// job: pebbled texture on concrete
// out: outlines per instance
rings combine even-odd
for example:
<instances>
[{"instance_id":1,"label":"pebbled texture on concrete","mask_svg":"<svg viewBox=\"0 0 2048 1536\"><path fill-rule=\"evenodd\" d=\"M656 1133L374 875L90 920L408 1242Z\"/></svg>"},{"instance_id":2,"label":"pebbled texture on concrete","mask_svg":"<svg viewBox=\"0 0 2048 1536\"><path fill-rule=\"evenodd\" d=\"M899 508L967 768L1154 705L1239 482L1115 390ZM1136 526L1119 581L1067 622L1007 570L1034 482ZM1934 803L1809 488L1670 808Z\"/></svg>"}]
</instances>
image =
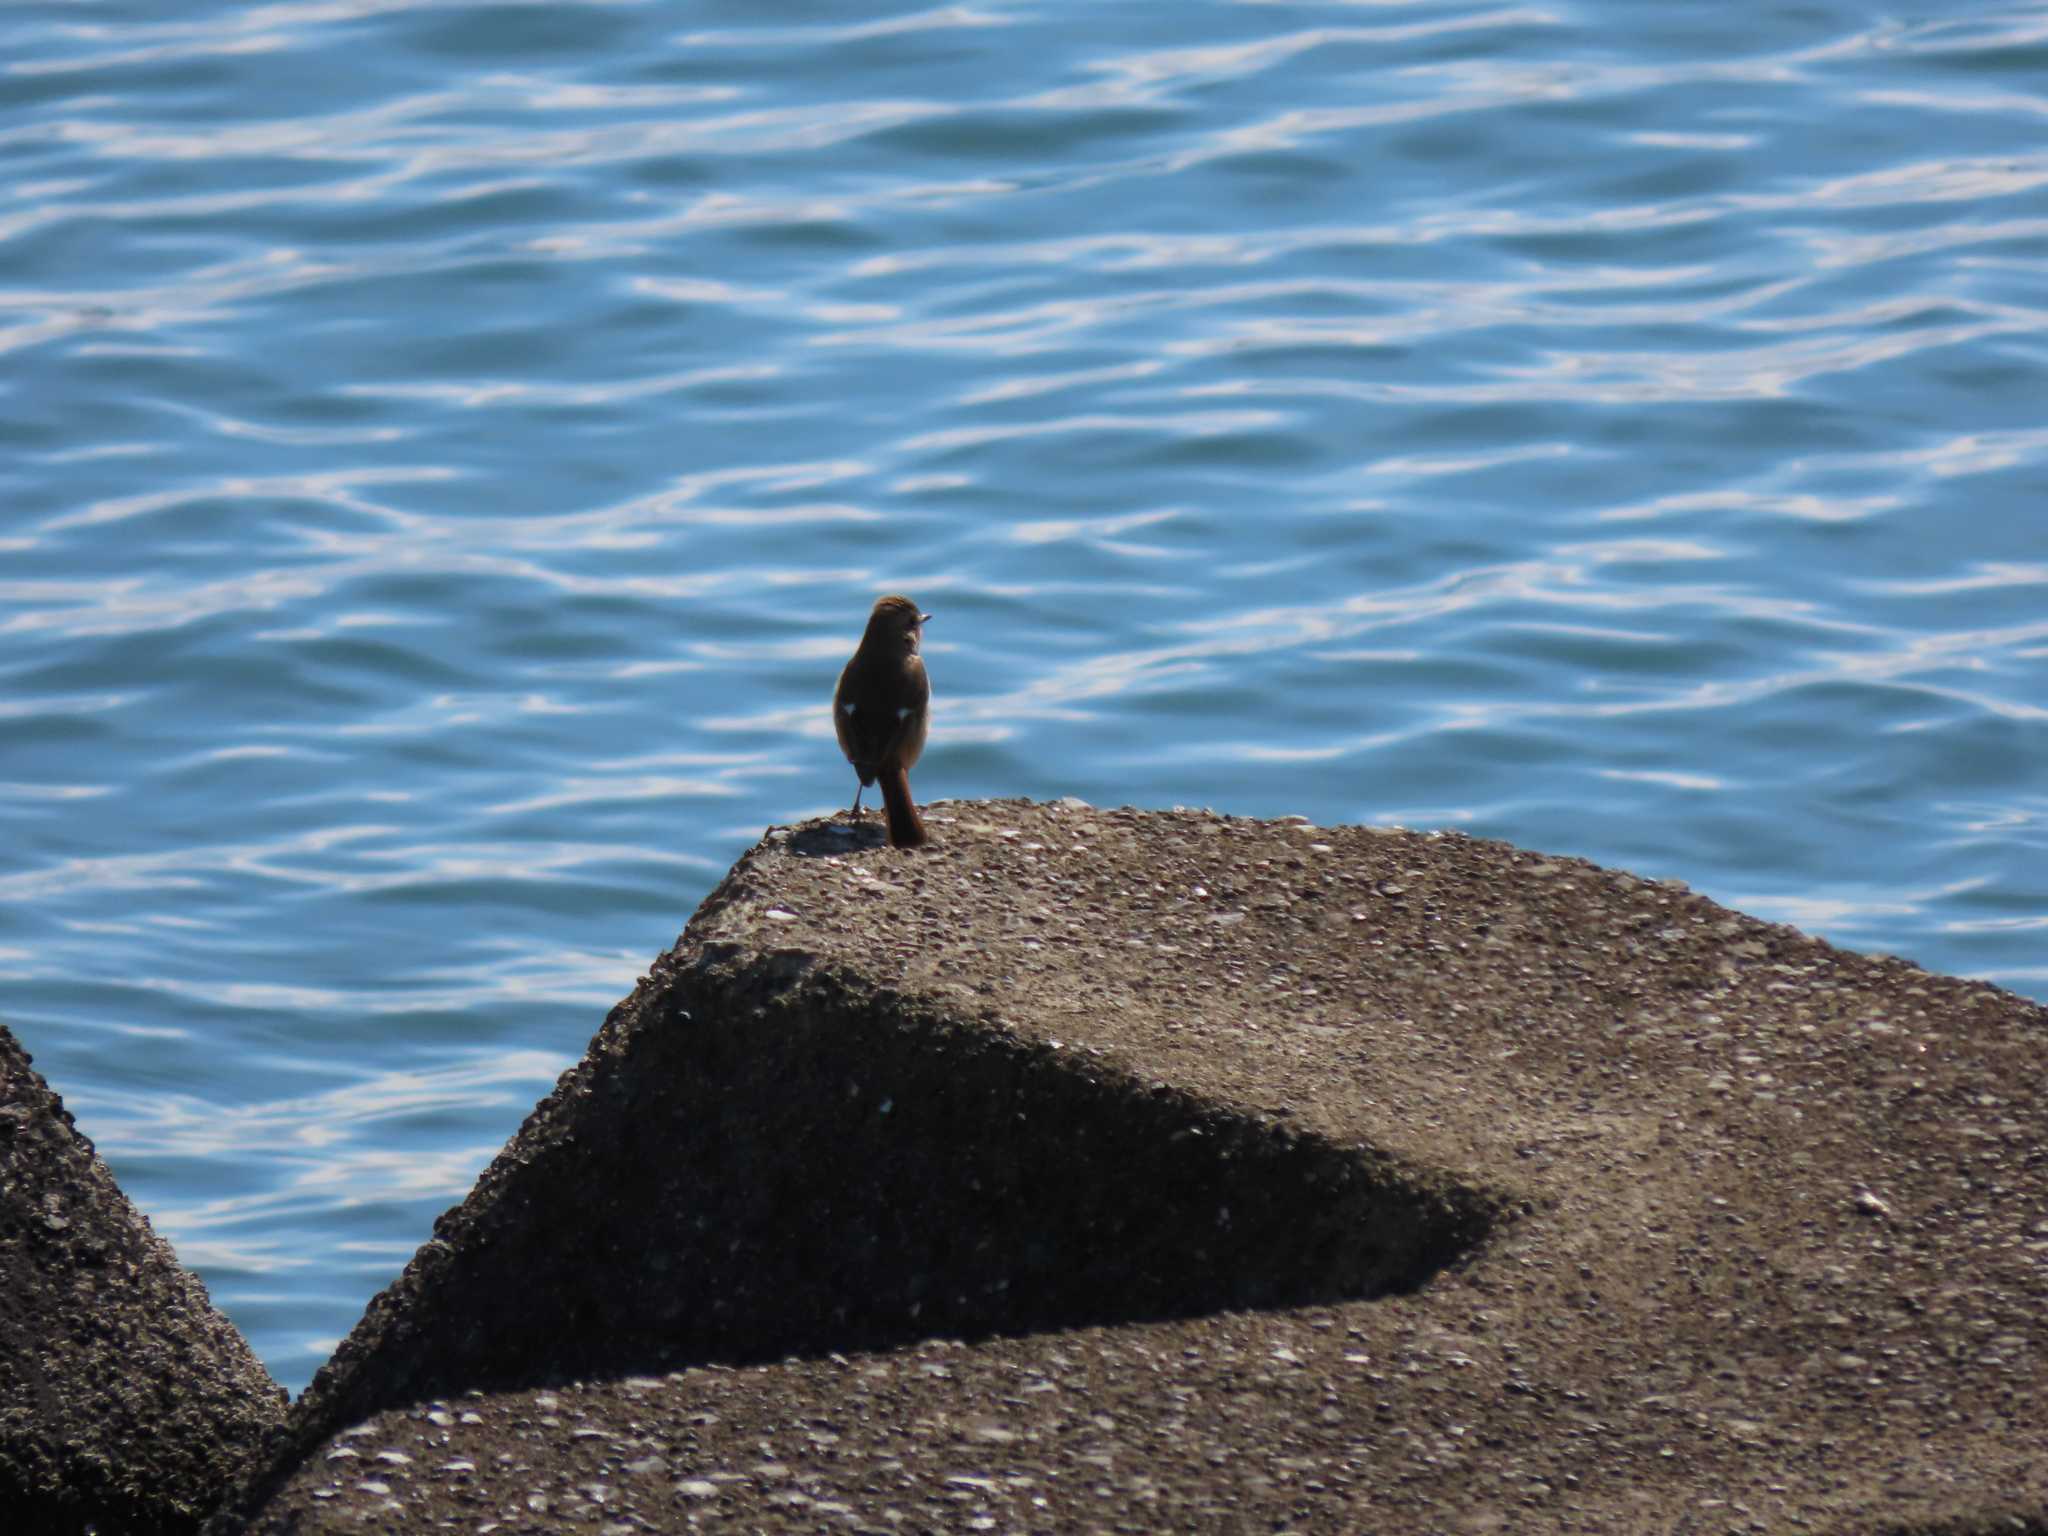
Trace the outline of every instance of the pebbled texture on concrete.
<instances>
[{"instance_id":1,"label":"pebbled texture on concrete","mask_svg":"<svg viewBox=\"0 0 2048 1536\"><path fill-rule=\"evenodd\" d=\"M212 1307L205 1290L127 1200L11 1032L0 1026L0 1530L26 1533L191 1531L225 1493L247 1471L265 1433L284 1419L284 1396L232 1325Z\"/></svg>"},{"instance_id":2,"label":"pebbled texture on concrete","mask_svg":"<svg viewBox=\"0 0 2048 1536\"><path fill-rule=\"evenodd\" d=\"M2048 1157L2041 1134L2047 1013L2021 998L1744 918L1674 885L1462 837L989 801L932 807L933 848L892 852L838 820L774 833L742 861L307 1393L254 1525L260 1531L495 1529L1208 1529L2048 1531Z\"/></svg>"}]
</instances>

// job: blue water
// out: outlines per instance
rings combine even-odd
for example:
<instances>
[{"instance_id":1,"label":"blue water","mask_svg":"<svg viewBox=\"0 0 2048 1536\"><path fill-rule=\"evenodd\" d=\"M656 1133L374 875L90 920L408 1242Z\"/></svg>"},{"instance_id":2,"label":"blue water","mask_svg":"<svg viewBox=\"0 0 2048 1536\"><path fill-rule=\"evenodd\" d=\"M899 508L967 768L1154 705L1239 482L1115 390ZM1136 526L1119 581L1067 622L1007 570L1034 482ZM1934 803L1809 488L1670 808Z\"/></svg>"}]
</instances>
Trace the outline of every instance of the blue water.
<instances>
[{"instance_id":1,"label":"blue water","mask_svg":"<svg viewBox=\"0 0 2048 1536\"><path fill-rule=\"evenodd\" d=\"M0 8L0 1014L283 1382L300 1386L763 825L834 811L851 797L824 703L874 594L900 588L926 605L937 710L922 796L1026 795L1460 828L1684 880L1746 910L2048 998L2048 8L1555 3L760 5L108 2Z\"/></svg>"}]
</instances>

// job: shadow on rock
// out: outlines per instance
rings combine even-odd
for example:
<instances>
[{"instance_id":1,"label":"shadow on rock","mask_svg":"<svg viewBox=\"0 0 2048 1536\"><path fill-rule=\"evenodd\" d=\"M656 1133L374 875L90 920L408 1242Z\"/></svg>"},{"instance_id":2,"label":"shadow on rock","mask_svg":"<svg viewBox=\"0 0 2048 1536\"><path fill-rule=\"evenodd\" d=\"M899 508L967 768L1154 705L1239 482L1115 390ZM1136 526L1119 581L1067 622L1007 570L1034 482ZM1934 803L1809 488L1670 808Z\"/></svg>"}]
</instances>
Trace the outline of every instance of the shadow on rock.
<instances>
[{"instance_id":1,"label":"shadow on rock","mask_svg":"<svg viewBox=\"0 0 2048 1536\"><path fill-rule=\"evenodd\" d=\"M970 1337L1366 1296L1414 1287L1484 1234L1492 1205L1451 1181L1101 1069L1091 1058L957 1019L780 958L753 968L661 970L612 1015L580 1067L569 1073L312 1384L294 1425L301 1447L383 1408L478 1388L500 1389L893 1345L928 1336Z\"/></svg>"}]
</instances>

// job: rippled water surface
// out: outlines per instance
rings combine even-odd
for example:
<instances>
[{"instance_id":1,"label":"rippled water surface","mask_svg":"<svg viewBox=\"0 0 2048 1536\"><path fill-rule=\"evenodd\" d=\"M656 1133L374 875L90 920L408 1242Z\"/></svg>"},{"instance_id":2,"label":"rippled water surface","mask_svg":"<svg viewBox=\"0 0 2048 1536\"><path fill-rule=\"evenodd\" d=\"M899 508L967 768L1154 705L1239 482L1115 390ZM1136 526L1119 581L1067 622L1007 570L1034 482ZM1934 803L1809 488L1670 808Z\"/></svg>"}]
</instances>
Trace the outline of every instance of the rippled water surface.
<instances>
[{"instance_id":1,"label":"rippled water surface","mask_svg":"<svg viewBox=\"0 0 2048 1536\"><path fill-rule=\"evenodd\" d=\"M901 588L926 605L938 710L921 795L1026 795L1455 828L1628 866L1845 942L2048 993L2048 8L1980 6L1893 20L1860 5L982 3L941 6L107 2L0 8L0 1014L283 1382L299 1386L762 826L835 810L851 795L823 705L874 594Z\"/></svg>"}]
</instances>

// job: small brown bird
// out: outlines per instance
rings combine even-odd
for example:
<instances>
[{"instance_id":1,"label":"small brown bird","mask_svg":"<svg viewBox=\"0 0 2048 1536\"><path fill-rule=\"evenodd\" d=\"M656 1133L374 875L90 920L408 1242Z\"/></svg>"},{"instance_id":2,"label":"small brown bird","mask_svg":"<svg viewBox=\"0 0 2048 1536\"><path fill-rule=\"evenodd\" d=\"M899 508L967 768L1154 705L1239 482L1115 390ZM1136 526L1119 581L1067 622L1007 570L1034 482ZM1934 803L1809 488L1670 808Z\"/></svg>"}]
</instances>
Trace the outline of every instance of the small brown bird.
<instances>
[{"instance_id":1,"label":"small brown bird","mask_svg":"<svg viewBox=\"0 0 2048 1536\"><path fill-rule=\"evenodd\" d=\"M925 844L926 833L909 790L908 770L918 762L928 734L930 687L920 650L921 626L930 618L909 598L891 595L876 600L860 645L841 673L834 695L833 716L839 745L859 777L853 814L858 819L862 792L879 779L887 817L889 843L896 848Z\"/></svg>"}]
</instances>

